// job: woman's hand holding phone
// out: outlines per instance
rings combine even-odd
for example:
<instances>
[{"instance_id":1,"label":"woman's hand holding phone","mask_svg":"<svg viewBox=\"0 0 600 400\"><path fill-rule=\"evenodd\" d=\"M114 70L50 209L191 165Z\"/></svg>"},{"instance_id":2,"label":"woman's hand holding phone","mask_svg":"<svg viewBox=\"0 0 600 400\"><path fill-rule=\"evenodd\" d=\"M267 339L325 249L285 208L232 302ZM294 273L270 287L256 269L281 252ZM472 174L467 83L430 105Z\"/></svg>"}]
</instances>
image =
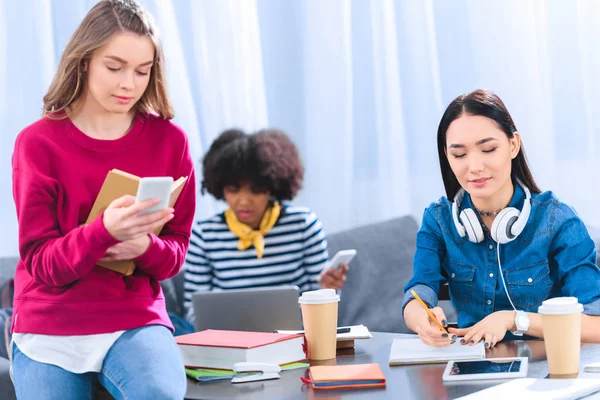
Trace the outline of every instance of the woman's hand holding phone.
<instances>
[{"instance_id":1,"label":"woman's hand holding phone","mask_svg":"<svg viewBox=\"0 0 600 400\"><path fill-rule=\"evenodd\" d=\"M328 288L338 290L342 288L346 279L346 275L349 267L345 264L340 264L340 267L336 269L328 268L325 271L321 272L320 279L320 284L322 288Z\"/></svg>"},{"instance_id":2,"label":"woman's hand holding phone","mask_svg":"<svg viewBox=\"0 0 600 400\"><path fill-rule=\"evenodd\" d=\"M158 203L158 199L152 199L137 203L135 196L125 195L111 202L103 214L103 223L108 232L116 239L122 241L137 239L164 225L173 218L174 208L168 208L144 215L139 214Z\"/></svg>"}]
</instances>

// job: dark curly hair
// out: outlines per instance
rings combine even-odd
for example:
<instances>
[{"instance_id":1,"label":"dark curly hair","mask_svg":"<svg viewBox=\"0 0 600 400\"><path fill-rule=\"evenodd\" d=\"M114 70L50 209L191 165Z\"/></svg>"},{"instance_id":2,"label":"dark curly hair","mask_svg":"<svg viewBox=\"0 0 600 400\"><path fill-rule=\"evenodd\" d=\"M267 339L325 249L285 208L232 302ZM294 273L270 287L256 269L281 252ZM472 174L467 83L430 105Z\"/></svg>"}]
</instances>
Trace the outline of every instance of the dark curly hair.
<instances>
[{"instance_id":1,"label":"dark curly hair","mask_svg":"<svg viewBox=\"0 0 600 400\"><path fill-rule=\"evenodd\" d=\"M206 191L219 200L224 199L224 188L230 185L239 187L242 183L249 183L255 192L269 192L272 197L278 201L287 200L292 200L302 186L304 171L297 149L285 133L276 129L265 129L252 134L247 134L238 128L223 131L213 143L203 159L203 179L201 185L203 195Z\"/></svg>"}]
</instances>

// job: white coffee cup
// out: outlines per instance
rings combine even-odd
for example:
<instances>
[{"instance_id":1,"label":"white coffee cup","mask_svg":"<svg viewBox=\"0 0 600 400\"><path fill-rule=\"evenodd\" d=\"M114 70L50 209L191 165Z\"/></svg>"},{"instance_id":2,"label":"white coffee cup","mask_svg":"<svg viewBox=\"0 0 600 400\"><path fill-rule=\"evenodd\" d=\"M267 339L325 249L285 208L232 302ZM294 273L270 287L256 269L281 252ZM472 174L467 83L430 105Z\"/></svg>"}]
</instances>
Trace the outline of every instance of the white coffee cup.
<instances>
[{"instance_id":1,"label":"white coffee cup","mask_svg":"<svg viewBox=\"0 0 600 400\"><path fill-rule=\"evenodd\" d=\"M538 312L542 317L543 332L547 358L551 377L571 375L578 374L580 365L581 329L581 315L583 308L576 297L559 297L545 300L538 309Z\"/></svg>"},{"instance_id":2,"label":"white coffee cup","mask_svg":"<svg viewBox=\"0 0 600 400\"><path fill-rule=\"evenodd\" d=\"M298 302L301 306L304 328L307 345L308 358L312 360L328 360L336 357L338 304L340 298L336 293L334 289L320 289L322 290L308 291L303 293Z\"/></svg>"}]
</instances>

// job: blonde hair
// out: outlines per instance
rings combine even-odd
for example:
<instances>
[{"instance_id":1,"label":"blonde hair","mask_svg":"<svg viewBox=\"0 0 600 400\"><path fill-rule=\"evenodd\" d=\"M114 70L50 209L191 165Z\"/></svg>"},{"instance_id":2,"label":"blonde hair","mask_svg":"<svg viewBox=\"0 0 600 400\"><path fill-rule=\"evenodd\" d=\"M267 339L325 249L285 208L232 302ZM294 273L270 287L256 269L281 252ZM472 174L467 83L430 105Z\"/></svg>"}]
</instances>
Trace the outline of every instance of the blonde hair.
<instances>
[{"instance_id":1,"label":"blonde hair","mask_svg":"<svg viewBox=\"0 0 600 400\"><path fill-rule=\"evenodd\" d=\"M44 98L43 115L48 118L59 119L66 118L64 111L80 97L83 90L85 78L84 64L88 63L94 51L103 46L113 34L120 32L130 32L149 37L153 43L155 48L154 63L151 69L148 87L138 102L134 106L136 110L147 113L154 112L166 119L171 119L174 115L172 106L168 96L166 87L164 59L161 41L151 18L136 0L101 0L87 14L71 38L62 55L58 69Z\"/></svg>"}]
</instances>

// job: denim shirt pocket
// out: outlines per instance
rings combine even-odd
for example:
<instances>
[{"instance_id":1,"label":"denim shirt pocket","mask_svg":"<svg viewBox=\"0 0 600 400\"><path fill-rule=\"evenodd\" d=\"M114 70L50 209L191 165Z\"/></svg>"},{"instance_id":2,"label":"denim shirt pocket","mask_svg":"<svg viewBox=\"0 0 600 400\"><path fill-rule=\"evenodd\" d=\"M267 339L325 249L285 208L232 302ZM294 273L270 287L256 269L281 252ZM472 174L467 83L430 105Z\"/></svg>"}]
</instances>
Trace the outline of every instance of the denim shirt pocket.
<instances>
[{"instance_id":1,"label":"denim shirt pocket","mask_svg":"<svg viewBox=\"0 0 600 400\"><path fill-rule=\"evenodd\" d=\"M449 260L449 265L448 276L450 295L453 300L460 302L467 302L471 301L472 295L473 283L475 272L475 267L473 266Z\"/></svg>"},{"instance_id":2,"label":"denim shirt pocket","mask_svg":"<svg viewBox=\"0 0 600 400\"><path fill-rule=\"evenodd\" d=\"M550 294L553 284L550 274L548 261L542 261L531 265L514 269L503 271L505 276L508 292L513 303L517 309L537 312L537 308Z\"/></svg>"}]
</instances>

